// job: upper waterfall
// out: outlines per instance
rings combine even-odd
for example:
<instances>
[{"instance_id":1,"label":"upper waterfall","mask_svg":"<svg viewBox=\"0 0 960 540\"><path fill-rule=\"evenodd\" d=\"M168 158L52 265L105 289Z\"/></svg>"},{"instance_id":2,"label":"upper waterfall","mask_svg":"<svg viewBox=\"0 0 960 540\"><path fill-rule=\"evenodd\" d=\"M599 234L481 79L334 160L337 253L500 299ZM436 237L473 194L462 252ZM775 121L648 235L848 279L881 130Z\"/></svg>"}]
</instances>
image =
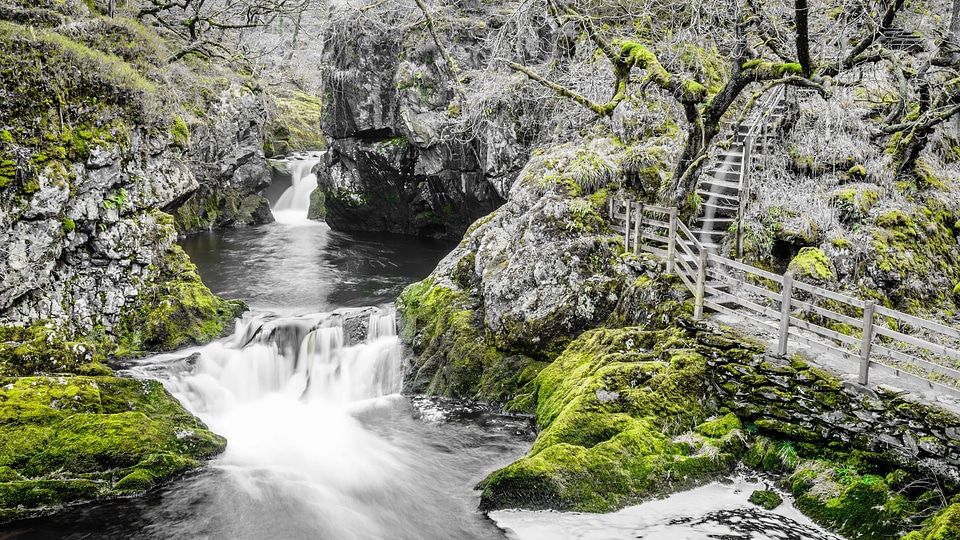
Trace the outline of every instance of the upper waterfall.
<instances>
[{"instance_id":1,"label":"upper waterfall","mask_svg":"<svg viewBox=\"0 0 960 540\"><path fill-rule=\"evenodd\" d=\"M291 186L287 188L277 201L273 208L273 212L276 219L282 222L301 221L305 219L309 208L310 195L317 186L317 176L313 172L313 168L321 162L326 152L312 152L293 156L283 161L287 166L291 176Z\"/></svg>"}]
</instances>

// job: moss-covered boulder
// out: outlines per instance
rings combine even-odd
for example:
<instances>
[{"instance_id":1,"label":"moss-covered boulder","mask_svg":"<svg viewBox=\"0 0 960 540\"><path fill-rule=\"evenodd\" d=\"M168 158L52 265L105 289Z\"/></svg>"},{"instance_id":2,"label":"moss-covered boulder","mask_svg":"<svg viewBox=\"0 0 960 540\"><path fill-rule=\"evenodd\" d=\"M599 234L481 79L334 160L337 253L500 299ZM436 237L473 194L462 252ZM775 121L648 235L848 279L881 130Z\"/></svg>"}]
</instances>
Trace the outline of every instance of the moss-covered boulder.
<instances>
[{"instance_id":1,"label":"moss-covered boulder","mask_svg":"<svg viewBox=\"0 0 960 540\"><path fill-rule=\"evenodd\" d=\"M711 419L705 357L725 351L729 354L754 354L753 350L726 339L701 341L683 330L644 331L636 328L592 330L575 340L556 361L541 371L532 385L540 433L528 454L514 463L489 475L481 484L481 509L515 508L609 511L659 494L696 485L731 471L744 447L740 422L732 415Z\"/></svg>"},{"instance_id":2,"label":"moss-covered boulder","mask_svg":"<svg viewBox=\"0 0 960 540\"><path fill-rule=\"evenodd\" d=\"M918 508L928 507L939 502L927 499L925 505L923 499L916 501L906 496L898 486L892 486L885 476L870 474L861 474L855 469L842 463L816 460L802 463L790 477L796 507L815 521L847 538L856 539L891 539L900 537L904 530L910 527L910 519L916 517Z\"/></svg>"},{"instance_id":3,"label":"moss-covered boulder","mask_svg":"<svg viewBox=\"0 0 960 540\"><path fill-rule=\"evenodd\" d=\"M931 518L920 531L914 531L903 537L903 540L950 540L960 538L960 503L955 502Z\"/></svg>"},{"instance_id":4,"label":"moss-covered boulder","mask_svg":"<svg viewBox=\"0 0 960 540\"><path fill-rule=\"evenodd\" d=\"M200 460L220 453L225 448L226 440L210 432L204 424L189 413L156 381L108 377L60 376L56 377L28 377L0 379L0 522L33 514L49 507L118 494L141 492L186 471L200 466Z\"/></svg>"},{"instance_id":5,"label":"moss-covered boulder","mask_svg":"<svg viewBox=\"0 0 960 540\"><path fill-rule=\"evenodd\" d=\"M523 171L504 207L472 224L461 243L438 266L426 280L407 288L396 302L403 322L402 339L411 346L414 371L409 390L499 401L530 393L523 388L541 368L561 354L569 343L592 327L643 324L649 329L662 328L673 315L683 314L687 293L680 283L662 274L660 262L650 256L625 253L620 236L610 232L607 221L608 198L613 194L607 182L628 161L626 150L607 138L588 145L565 145L536 157ZM521 409L533 404L514 402Z\"/></svg>"}]
</instances>

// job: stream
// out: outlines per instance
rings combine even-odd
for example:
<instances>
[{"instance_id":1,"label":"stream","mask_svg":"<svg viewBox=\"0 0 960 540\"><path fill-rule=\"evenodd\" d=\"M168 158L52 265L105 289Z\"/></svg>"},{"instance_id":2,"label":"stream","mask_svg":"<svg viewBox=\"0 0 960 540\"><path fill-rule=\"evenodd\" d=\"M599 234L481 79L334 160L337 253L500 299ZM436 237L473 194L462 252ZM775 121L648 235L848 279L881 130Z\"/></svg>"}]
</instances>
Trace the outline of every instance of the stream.
<instances>
[{"instance_id":1,"label":"stream","mask_svg":"<svg viewBox=\"0 0 960 540\"><path fill-rule=\"evenodd\" d=\"M305 220L305 205L289 194L305 192L299 181L310 183L309 167L300 163L291 185L275 207L276 223L254 228L217 231L188 237L182 244L214 294L246 300L252 309L236 324L233 334L205 346L128 361L114 367L125 376L158 378L189 410L230 441L226 451L202 469L142 496L71 507L47 517L17 522L0 529L1 539L221 539L424 540L616 538L832 539L795 512L767 513L744 503L754 484L723 484L608 515L502 511L488 517L476 511L480 494L472 489L486 474L515 460L529 448L535 434L528 420L498 414L482 406L400 394L403 370L391 303L405 286L427 276L453 243L384 234L348 234L331 231L326 225Z\"/></svg>"}]
</instances>

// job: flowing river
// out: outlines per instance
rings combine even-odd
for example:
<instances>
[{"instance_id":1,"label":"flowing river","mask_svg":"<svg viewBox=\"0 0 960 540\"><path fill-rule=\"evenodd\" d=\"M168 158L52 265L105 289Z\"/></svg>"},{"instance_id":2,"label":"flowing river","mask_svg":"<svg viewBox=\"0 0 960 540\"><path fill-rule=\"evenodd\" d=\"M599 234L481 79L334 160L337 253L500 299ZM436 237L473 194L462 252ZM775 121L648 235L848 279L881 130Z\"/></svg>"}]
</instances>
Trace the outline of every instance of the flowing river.
<instances>
[{"instance_id":1,"label":"flowing river","mask_svg":"<svg viewBox=\"0 0 960 540\"><path fill-rule=\"evenodd\" d=\"M816 540L831 538L794 512L768 513L747 507L744 501L755 484L720 484L607 516L506 511L492 514L500 524L477 512L478 494L472 487L488 473L520 457L535 436L528 420L496 414L481 406L401 395L402 365L391 303L406 285L425 277L453 245L448 242L380 234L342 234L304 218L305 206L292 196L280 200L276 223L256 228L219 231L190 237L183 244L211 290L224 297L246 299L252 310L239 320L232 335L208 345L127 362L117 367L124 375L159 378L186 407L229 441L227 450L202 470L143 496L72 507L51 516L19 522L0 529L0 539L211 539L426 540L607 538L722 539L774 538ZM290 188L302 198L310 167L300 163Z\"/></svg>"}]
</instances>

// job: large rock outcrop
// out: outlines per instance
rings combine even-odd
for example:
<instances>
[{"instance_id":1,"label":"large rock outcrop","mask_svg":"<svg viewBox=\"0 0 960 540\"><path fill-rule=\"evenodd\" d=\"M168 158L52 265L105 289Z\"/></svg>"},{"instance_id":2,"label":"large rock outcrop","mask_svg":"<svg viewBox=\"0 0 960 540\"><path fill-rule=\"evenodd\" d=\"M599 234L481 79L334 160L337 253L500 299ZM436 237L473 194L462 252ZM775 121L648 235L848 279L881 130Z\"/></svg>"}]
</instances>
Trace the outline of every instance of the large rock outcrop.
<instances>
[{"instance_id":1,"label":"large rock outcrop","mask_svg":"<svg viewBox=\"0 0 960 540\"><path fill-rule=\"evenodd\" d=\"M171 349L214 339L245 305L213 296L179 246L171 212L210 181L237 190L257 189L265 175L259 140L263 114L255 95L233 75L212 82L184 67L168 67L165 41L133 19L97 17L94 3L70 1L49 3L15 2L0 12L0 54L0 188L0 523L67 503L140 492L195 467L227 444L179 405L157 382L115 378L102 362L107 356ZM216 114L218 120L204 127L205 117Z\"/></svg>"},{"instance_id":2,"label":"large rock outcrop","mask_svg":"<svg viewBox=\"0 0 960 540\"><path fill-rule=\"evenodd\" d=\"M329 149L325 163L318 167L318 190L323 192L327 222L335 229L384 231L454 238L460 237L470 223L503 204L509 187L526 158L534 121L526 117L537 106L520 102L517 79L500 80L495 89L471 86L468 81L486 65L490 51L486 39L507 21L498 6L462 6L457 18L446 12L433 14L449 22L436 31L455 61L451 67L428 30L418 25L398 32L399 21L386 21L387 27L344 18L331 24L324 54L323 97L325 105L322 124ZM517 47L523 47L530 38L519 35ZM549 25L543 21L542 32L551 33Z\"/></svg>"},{"instance_id":3,"label":"large rock outcrop","mask_svg":"<svg viewBox=\"0 0 960 540\"><path fill-rule=\"evenodd\" d=\"M48 12L50 24L38 29L0 21L4 101L15 105L0 110L0 189L3 195L0 205L0 324L22 328L41 323L59 329L63 339L81 338L107 346L136 350L151 348L167 349L214 337L240 307L212 297L177 244L173 219L163 211L175 209L211 179L201 164L223 162L216 170L230 177L236 188L260 185L266 171L258 141L264 114L251 90L227 77L201 92L199 76L188 71L176 73L179 92L174 92L161 58L168 58L163 41L131 19L84 18L90 9L82 3L67 2ZM175 330L139 322L156 320L161 313L172 317ZM219 121L201 128L199 117L216 114ZM65 14L77 19L65 26ZM48 96L60 96L53 107ZM14 365L5 372L20 372Z\"/></svg>"},{"instance_id":4,"label":"large rock outcrop","mask_svg":"<svg viewBox=\"0 0 960 540\"><path fill-rule=\"evenodd\" d=\"M605 215L610 189L591 182L598 168L618 171L624 156L614 141L603 139L580 145L566 145L532 158L514 185L508 202L495 212L473 224L458 247L439 263L438 267L427 279L404 290L397 304L403 320L403 336L414 352L410 387L413 391L503 401L519 397L525 383L584 331L605 324L643 323L656 328L660 314L678 308L683 294L664 282L653 282L657 264L647 258L624 253L621 238L610 233ZM636 310L642 299L663 301L657 310Z\"/></svg>"},{"instance_id":5,"label":"large rock outcrop","mask_svg":"<svg viewBox=\"0 0 960 540\"><path fill-rule=\"evenodd\" d=\"M273 222L269 203L262 193L271 181L270 169L266 163L264 151L264 127L266 116L263 100L258 90L236 83L224 85L208 102L208 111L200 118L195 118L190 122L187 158L200 187L184 201L178 202L173 213L178 233L183 234L220 227L239 227Z\"/></svg>"}]
</instances>

